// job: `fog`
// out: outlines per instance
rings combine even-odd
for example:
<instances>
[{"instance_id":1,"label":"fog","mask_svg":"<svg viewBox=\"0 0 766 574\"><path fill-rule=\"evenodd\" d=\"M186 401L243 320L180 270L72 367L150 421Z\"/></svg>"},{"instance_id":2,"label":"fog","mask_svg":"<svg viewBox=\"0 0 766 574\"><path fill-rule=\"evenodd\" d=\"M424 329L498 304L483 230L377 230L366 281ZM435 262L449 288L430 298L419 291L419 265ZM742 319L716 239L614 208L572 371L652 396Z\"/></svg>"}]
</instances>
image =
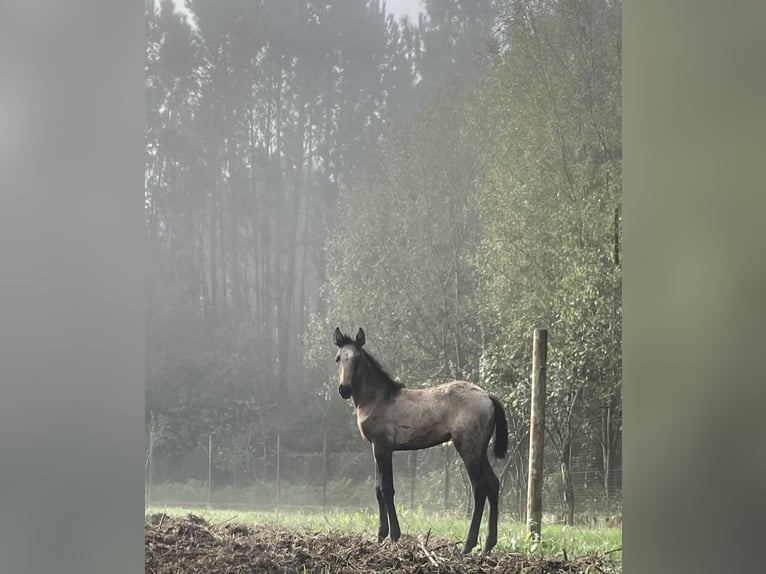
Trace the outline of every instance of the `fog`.
<instances>
[{"instance_id":1,"label":"fog","mask_svg":"<svg viewBox=\"0 0 766 574\"><path fill-rule=\"evenodd\" d=\"M549 369L551 420L565 421L567 378L583 390L573 407L575 444L596 445L602 399L593 392L597 377L609 391L618 383L622 357L599 333L615 341L620 321L592 321L596 310L623 308L607 297L602 274L617 247L622 262L622 198L611 201L582 183L589 176L623 184L614 134L622 122L622 32L602 11L585 20L575 6L621 8L614 2L515 2L540 9L534 14L505 11L495 31L501 54L474 49L457 69L462 79L488 63L488 72L465 82L470 94L445 90L419 54L415 77L432 85L431 98L402 91L402 116L380 112L386 133L364 167L331 181L341 201L329 201L310 231L324 230L315 268L314 303L321 321L308 342L296 338L293 370L318 369L299 378L288 377L289 393L263 390L276 376L276 359L246 334L225 338L226 329L201 326L215 266L217 303L232 280L232 237L215 245L227 254L224 280L219 256L212 266L210 237L233 233L226 214L212 231L209 207L193 222L183 208L184 177L203 186L205 200L225 195L230 173L206 142L201 159L182 158L179 143L194 141L181 129L163 130L162 174L152 172L159 125L191 126L212 99L175 73L176 49L165 48L162 67L150 67L159 44L139 4L91 2L9 4L3 16L0 164L2 172L2 401L3 501L0 552L10 572L134 570L145 560L137 501L144 489L135 478L154 436L157 467L170 460L181 481L206 480L209 435L249 437L252 411L226 419L224 405L245 396L260 404L268 439L232 451L234 461L254 460L264 442L273 461L276 422L289 420L297 437L315 437L315 412L328 436L328 457L352 448L369 455L353 427L353 412L333 388L331 327L365 327L374 353L410 387L460 374L496 391L522 430L530 329L548 325L551 344ZM756 431L761 374L756 361L732 361L763 339L758 312L763 283L758 220L764 211L761 166L763 74L758 75L763 5L637 3L625 14L627 189L629 291L625 311L628 316L629 453L631 549L626 558L648 572L746 570L758 513L748 512L761 471ZM212 39L194 57L196 78L219 85L208 62L214 53L232 66L231 50L216 50ZM457 188L441 198L433 190L461 174L472 182L467 198L473 219L462 218ZM220 450L214 453L214 503L236 474ZM195 296L188 275L197 276L186 252L203 261L207 296ZM600 161L591 144L608 118L610 163ZM433 235L449 219L470 223L467 237ZM240 314L253 332L274 328L264 315ZM202 458L201 479L182 471L181 456ZM250 299L260 297L251 260L246 282ZM257 244L260 261L274 266L273 245ZM547 13L560 24L563 9L571 26L554 28L537 18ZM563 29L582 32L593 49L583 50ZM595 457L587 468L590 485L605 465ZM258 377L230 360L245 353ZM340 99L322 101L340 123ZM262 125L275 106L261 105L254 116ZM238 235L263 239L238 218ZM395 461L396 476L406 476L406 458ZM618 38L591 24L610 21ZM159 234L149 232L155 200ZM355 148L339 136L329 149ZM735 521L740 527L712 529L709 524ZM237 147L233 165L242 164L246 147ZM302 378L306 392L287 400ZM266 189L263 170L249 178ZM739 440L715 449L734 430ZM621 412L615 408L612 422L621 431ZM285 89L272 97L295 103ZM619 242L603 238L617 226ZM231 117L247 120L235 104ZM197 234L197 248L182 238ZM279 125L296 124L283 114ZM239 396L231 381L243 381Z\"/></svg>"},{"instance_id":2,"label":"fog","mask_svg":"<svg viewBox=\"0 0 766 574\"><path fill-rule=\"evenodd\" d=\"M621 406L621 228L620 7L611 3L554 3L539 13L519 3L492 0L424 3L352 0L242 3L201 0L180 4L146 2L145 153L146 321L146 426L148 498L170 500L185 486L200 500L224 496L204 489L241 489L229 501L248 503L247 489L258 483L269 492L279 480L282 504L290 504L287 478L277 475L277 458L298 487L317 479L317 457L334 461L323 475L324 490L345 479L366 488L373 468L368 449L355 428L352 406L337 394L332 333L336 325L349 332L363 325L370 350L398 380L413 388L461 377L489 388L510 406L515 458L503 478L511 506L522 513L528 414L529 345L533 327L551 327L557 369L551 377L553 426L549 466L555 475L562 457L572 469L575 492L611 514L619 509ZM422 453L420 473L441 484L448 459ZM588 26L588 38L570 32L572 18ZM454 505L467 484L456 469ZM538 27L559 40L539 45ZM300 505L316 499L304 490ZM250 503L274 498L250 495Z\"/></svg>"}]
</instances>

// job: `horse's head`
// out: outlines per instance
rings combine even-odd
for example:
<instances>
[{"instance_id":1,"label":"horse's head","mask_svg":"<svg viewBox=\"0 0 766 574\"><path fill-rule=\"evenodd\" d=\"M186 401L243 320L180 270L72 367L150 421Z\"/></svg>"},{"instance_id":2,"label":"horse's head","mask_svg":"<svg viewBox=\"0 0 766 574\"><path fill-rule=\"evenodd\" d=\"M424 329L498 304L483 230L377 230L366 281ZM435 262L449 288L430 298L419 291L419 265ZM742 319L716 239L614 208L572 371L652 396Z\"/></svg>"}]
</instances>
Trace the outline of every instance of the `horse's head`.
<instances>
[{"instance_id":1,"label":"horse's head","mask_svg":"<svg viewBox=\"0 0 766 574\"><path fill-rule=\"evenodd\" d=\"M357 379L356 375L360 365L362 356L362 347L365 342L365 336L364 332L360 327L354 340L349 336L341 333L340 329L336 327L334 334L334 339L335 345L339 348L336 357L336 361L339 366L339 393L343 399L349 399L352 394L352 386Z\"/></svg>"}]
</instances>

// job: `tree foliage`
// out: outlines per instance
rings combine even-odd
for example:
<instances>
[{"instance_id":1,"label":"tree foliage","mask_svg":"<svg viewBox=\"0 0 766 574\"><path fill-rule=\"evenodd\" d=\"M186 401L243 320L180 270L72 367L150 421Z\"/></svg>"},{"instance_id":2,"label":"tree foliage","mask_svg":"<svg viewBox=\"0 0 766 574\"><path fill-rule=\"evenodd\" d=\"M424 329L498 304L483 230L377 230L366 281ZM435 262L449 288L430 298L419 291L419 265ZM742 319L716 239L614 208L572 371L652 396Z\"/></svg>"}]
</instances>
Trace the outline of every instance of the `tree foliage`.
<instances>
[{"instance_id":1,"label":"tree foliage","mask_svg":"<svg viewBox=\"0 0 766 574\"><path fill-rule=\"evenodd\" d=\"M477 221L474 200L474 144L463 93L455 86L423 104L411 121L390 126L378 147L339 195L337 223L327 242L327 279L324 292L327 307L314 326L314 346L317 362L327 346L326 334L335 322L352 328L357 323L370 325L370 343L384 355L392 370L418 384L462 376L476 371L479 343L476 323L475 272L472 259L477 237Z\"/></svg>"},{"instance_id":2,"label":"tree foliage","mask_svg":"<svg viewBox=\"0 0 766 574\"><path fill-rule=\"evenodd\" d=\"M550 442L566 467L570 463L573 440L598 441L604 448L601 472L607 477L612 465L620 425L621 341L621 93L620 4L593 0L586 2L513 2L501 21L503 57L486 84L484 111L488 134L482 162L479 205L483 232L479 256L482 275L482 319L496 336L487 353L510 372L518 374L529 361L528 342L532 328L549 328L548 410Z\"/></svg>"},{"instance_id":3,"label":"tree foliage","mask_svg":"<svg viewBox=\"0 0 766 574\"><path fill-rule=\"evenodd\" d=\"M582 462L598 470L608 491L610 471L619 466L621 415L621 68L619 3L588 1L511 2L499 19L491 68L467 88L440 87L437 96L423 100L412 122L388 128L374 154L340 195L338 225L327 241L326 313L316 321L313 348L324 355L329 344L320 338L336 323L352 328L364 323L393 372L414 386L460 376L471 378L505 399L517 454L524 452L528 426L531 335L535 327L549 330L548 443L561 463L562 482L567 489L575 445L592 444L601 447L601 459ZM444 26L449 10L438 13L434 4L433 13ZM570 514L574 503L568 490Z\"/></svg>"},{"instance_id":4,"label":"tree foliage","mask_svg":"<svg viewBox=\"0 0 766 574\"><path fill-rule=\"evenodd\" d=\"M146 2L146 131L147 361L146 418L156 446L171 460L205 447L208 433L220 433L219 453L236 475L251 472L249 458L279 432L284 448L319 449L317 428L352 428L348 410L333 392L332 329L365 327L371 348L395 376L413 387L455 377L475 380L502 398L508 409L512 455L506 478L523 485L528 422L531 331L537 327L549 329L547 438L561 463L562 483L575 462L599 472L609 495L609 474L620 465L622 232L621 227L621 3L608 0L424 1L424 14L416 24L385 13L379 0L260 0L256 2L188 0L188 19L168 0ZM598 445L598 460L573 461L573 445ZM332 434L331 450L359 440L350 432Z\"/></svg>"},{"instance_id":5,"label":"tree foliage","mask_svg":"<svg viewBox=\"0 0 766 574\"><path fill-rule=\"evenodd\" d=\"M318 306L318 287L324 276L323 244L326 226L332 221L338 186L372 143L389 115L406 113L407 91L414 89L413 45L416 35L385 16L378 1L289 2L273 1L251 2L193 0L187 3L193 20L177 12L172 1L146 2L146 168L145 187L147 234L147 418L173 418L166 428L190 428L188 435L200 437L209 430L224 432L225 420L235 421L228 432L250 435L250 420L258 421L258 437L280 431L282 409L289 411L292 402L311 405L297 396L315 396L300 358L309 313ZM173 438L172 443L188 447L190 443Z\"/></svg>"}]
</instances>

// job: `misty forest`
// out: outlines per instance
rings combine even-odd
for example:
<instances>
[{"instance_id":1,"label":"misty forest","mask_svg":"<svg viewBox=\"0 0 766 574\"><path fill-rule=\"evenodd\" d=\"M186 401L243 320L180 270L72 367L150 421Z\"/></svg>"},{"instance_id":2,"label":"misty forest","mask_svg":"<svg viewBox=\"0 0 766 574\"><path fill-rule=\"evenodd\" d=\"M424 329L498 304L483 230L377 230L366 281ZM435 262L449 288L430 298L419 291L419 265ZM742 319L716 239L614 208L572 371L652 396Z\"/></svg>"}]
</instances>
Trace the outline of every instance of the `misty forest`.
<instances>
[{"instance_id":1,"label":"misty forest","mask_svg":"<svg viewBox=\"0 0 766 574\"><path fill-rule=\"evenodd\" d=\"M622 426L621 0L423 0L418 22L391 14L380 0L188 0L182 12L172 0L147 0L145 77L146 435L164 469L154 480L185 481L191 456L206 457L211 433L215 438L216 483L237 486L272 472L256 460L270 457L278 434L283 452L322 452L325 435L329 452L369 452L356 430L352 405L339 396L333 330L366 331L367 348L397 381L415 389L457 378L474 382L500 398L508 414L510 463L503 484L523 485L527 479L532 331L548 329L546 470L574 511L573 472L586 477L590 488L619 503ZM365 502L374 505L374 493L367 488Z\"/></svg>"}]
</instances>

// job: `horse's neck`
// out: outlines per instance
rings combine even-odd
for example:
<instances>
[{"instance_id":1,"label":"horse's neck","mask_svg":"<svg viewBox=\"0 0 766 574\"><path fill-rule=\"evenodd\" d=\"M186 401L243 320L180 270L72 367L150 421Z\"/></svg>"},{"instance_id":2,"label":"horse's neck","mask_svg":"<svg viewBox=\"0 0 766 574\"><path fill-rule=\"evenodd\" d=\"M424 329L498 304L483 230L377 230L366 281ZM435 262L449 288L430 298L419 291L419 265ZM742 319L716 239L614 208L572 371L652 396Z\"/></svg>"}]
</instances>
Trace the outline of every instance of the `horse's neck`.
<instances>
[{"instance_id":1,"label":"horse's neck","mask_svg":"<svg viewBox=\"0 0 766 574\"><path fill-rule=\"evenodd\" d=\"M352 396L354 403L357 408L368 409L379 403L384 399L386 392L384 381L378 379L384 375L375 371L370 364L366 364L361 373L358 387L359 391L356 396Z\"/></svg>"}]
</instances>

